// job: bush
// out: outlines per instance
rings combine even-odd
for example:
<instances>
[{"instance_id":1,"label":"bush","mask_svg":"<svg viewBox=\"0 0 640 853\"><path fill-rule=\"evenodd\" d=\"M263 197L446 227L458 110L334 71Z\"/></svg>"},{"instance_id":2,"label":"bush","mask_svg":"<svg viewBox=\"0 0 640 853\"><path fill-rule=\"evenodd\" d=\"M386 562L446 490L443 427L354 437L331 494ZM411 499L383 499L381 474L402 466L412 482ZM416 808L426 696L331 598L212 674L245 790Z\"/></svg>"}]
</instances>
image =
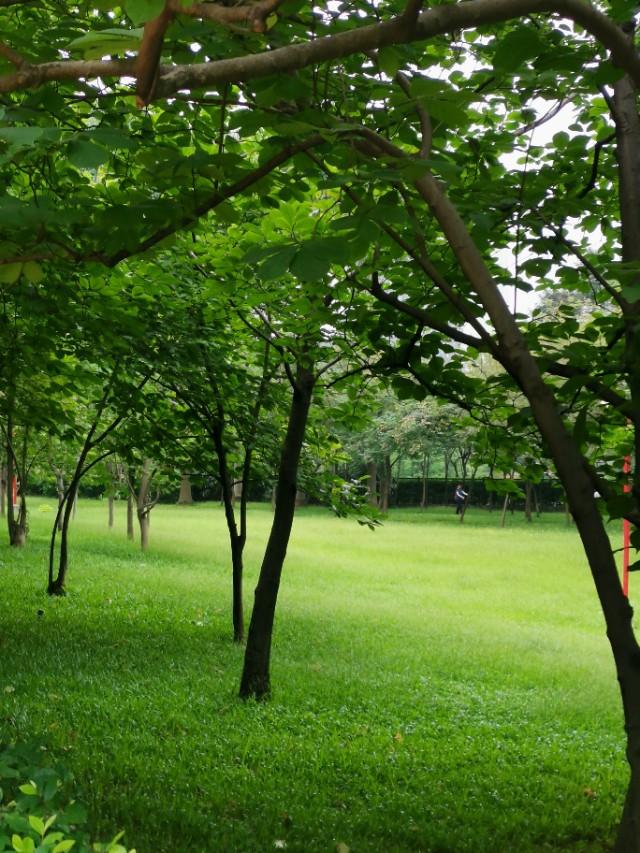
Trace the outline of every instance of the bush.
<instances>
[{"instance_id":1,"label":"bush","mask_svg":"<svg viewBox=\"0 0 640 853\"><path fill-rule=\"evenodd\" d=\"M84 803L79 799L72 774L61 763L48 766L45 762L46 750L36 744L7 745L0 742L0 853L65 853L73 848L75 853L128 853L119 843L122 833L106 844L91 843L86 827L87 809Z\"/></svg>"}]
</instances>

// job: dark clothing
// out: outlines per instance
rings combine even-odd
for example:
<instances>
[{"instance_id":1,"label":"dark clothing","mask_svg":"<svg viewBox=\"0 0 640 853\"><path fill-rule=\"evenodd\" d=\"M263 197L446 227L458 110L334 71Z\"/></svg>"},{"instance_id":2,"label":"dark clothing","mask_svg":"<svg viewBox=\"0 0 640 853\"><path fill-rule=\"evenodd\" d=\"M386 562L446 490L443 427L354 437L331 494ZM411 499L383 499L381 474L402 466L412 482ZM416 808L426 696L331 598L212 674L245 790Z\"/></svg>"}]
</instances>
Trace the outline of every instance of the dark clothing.
<instances>
[{"instance_id":1,"label":"dark clothing","mask_svg":"<svg viewBox=\"0 0 640 853\"><path fill-rule=\"evenodd\" d=\"M462 513L467 493L459 487L455 492L454 499L456 506L456 514Z\"/></svg>"}]
</instances>

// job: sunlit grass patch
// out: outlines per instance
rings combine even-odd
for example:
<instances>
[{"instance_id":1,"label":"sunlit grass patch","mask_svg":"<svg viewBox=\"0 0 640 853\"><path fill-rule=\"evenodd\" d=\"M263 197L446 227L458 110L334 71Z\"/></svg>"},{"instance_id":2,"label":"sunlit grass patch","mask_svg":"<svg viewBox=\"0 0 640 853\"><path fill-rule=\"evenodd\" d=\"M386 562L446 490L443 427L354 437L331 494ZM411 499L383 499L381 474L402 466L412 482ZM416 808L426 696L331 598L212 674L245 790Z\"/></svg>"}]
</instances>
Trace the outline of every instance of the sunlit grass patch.
<instances>
[{"instance_id":1,"label":"sunlit grass patch","mask_svg":"<svg viewBox=\"0 0 640 853\"><path fill-rule=\"evenodd\" d=\"M282 843L291 851L334 851L341 842L354 851L475 851L605 850L620 812L626 775L618 693L601 617L576 533L557 518L526 524L515 515L502 530L497 513L471 513L461 526L451 511L399 512L375 533L313 507L298 514L284 573L272 652L273 701L243 704L236 699L243 650L231 641L231 570L221 507L157 507L152 514L151 547L145 555L125 537L124 506L117 506L115 529L107 530L107 504L82 501L72 530L68 597L50 600L44 593L50 515L34 513L27 548L2 552L0 618L0 735L18 740L44 739L48 753L66 762L84 787L96 838L124 827L127 841L141 853L182 850L264 852ZM251 508L246 593L249 608L271 516L268 506Z\"/></svg>"}]
</instances>

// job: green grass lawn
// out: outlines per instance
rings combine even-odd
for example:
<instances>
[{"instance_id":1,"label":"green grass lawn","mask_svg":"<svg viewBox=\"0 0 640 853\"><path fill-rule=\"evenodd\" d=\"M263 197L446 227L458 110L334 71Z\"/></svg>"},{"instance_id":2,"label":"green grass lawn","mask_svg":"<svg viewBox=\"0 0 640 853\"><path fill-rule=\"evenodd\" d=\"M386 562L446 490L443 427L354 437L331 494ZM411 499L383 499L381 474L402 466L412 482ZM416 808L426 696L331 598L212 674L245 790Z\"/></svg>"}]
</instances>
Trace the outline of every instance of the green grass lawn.
<instances>
[{"instance_id":1,"label":"green grass lawn","mask_svg":"<svg viewBox=\"0 0 640 853\"><path fill-rule=\"evenodd\" d=\"M118 505L115 529L107 530L107 503L81 501L73 527L67 598L50 600L45 594L48 539L53 516L41 499L31 499L29 544L22 550L0 549L0 739L40 741L51 759L61 759L72 770L89 805L91 832L104 840L125 828L125 841L139 853L303 851L501 853L536 851L605 851L611 844L627 780L619 694L602 618L576 532L557 514L527 524L515 514L499 529L500 512L470 511L461 526L452 510L397 511L375 532L317 509L302 510L297 517L283 578L272 652L273 700L260 704L236 700L244 650L232 642L228 545L222 510L217 505L159 506L152 513L150 550L145 554L125 537L125 506ZM272 514L267 507L251 507L246 563L246 602L248 611Z\"/></svg>"}]
</instances>

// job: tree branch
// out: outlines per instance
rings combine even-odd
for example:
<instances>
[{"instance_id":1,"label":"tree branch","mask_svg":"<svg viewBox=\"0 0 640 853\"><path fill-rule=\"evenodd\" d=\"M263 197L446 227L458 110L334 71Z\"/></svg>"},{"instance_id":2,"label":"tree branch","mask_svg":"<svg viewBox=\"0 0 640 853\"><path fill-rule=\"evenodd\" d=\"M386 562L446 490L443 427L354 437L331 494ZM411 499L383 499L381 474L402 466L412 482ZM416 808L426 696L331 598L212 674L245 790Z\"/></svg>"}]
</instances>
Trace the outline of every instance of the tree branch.
<instances>
[{"instance_id":1,"label":"tree branch","mask_svg":"<svg viewBox=\"0 0 640 853\"><path fill-rule=\"evenodd\" d=\"M170 3L167 3L159 16L145 23L141 42L135 67L136 73L136 107L141 108L149 104L153 98L158 73L158 69L166 30L174 18L174 13L170 7Z\"/></svg>"},{"instance_id":2,"label":"tree branch","mask_svg":"<svg viewBox=\"0 0 640 853\"><path fill-rule=\"evenodd\" d=\"M248 22L250 31L257 33L263 33L267 31L267 20L285 0L265 0L244 5L234 5L226 6L213 3L195 3L186 7L182 6L179 0L169 0L167 5L176 13L204 20L208 20L225 25Z\"/></svg>"},{"instance_id":3,"label":"tree branch","mask_svg":"<svg viewBox=\"0 0 640 853\"><path fill-rule=\"evenodd\" d=\"M500 23L537 13L558 15L578 24L610 52L613 63L624 70L640 87L640 58L634 46L616 24L585 0L466 0L433 6L413 17L417 4L410 1L404 14L390 20L252 55L188 65L160 65L154 95L156 99L170 97L180 90L190 90L227 83L236 83L284 73L390 45L425 41L440 35L489 24ZM33 65L0 79L0 94L41 85L47 82L86 78L135 76L135 60L109 60L87 61L65 60ZM254 9L251 20L265 23L267 18L279 4L281 0L269 0L250 6L228 8L207 3L182 8L176 0L170 0L170 8L184 14L211 19L215 16L231 17L241 10L244 17ZM1 5L15 5L3 0Z\"/></svg>"},{"instance_id":4,"label":"tree branch","mask_svg":"<svg viewBox=\"0 0 640 853\"><path fill-rule=\"evenodd\" d=\"M640 85L640 58L619 27L584 0L467 0L430 7L422 12L414 23L404 16L380 23L251 56L247 56L196 66L176 66L164 72L158 87L158 96L165 97L180 89L196 88L221 83L232 83L274 75L395 44L423 41L451 32L493 23L501 23L535 13L552 13L574 20L610 51L613 62L623 69Z\"/></svg>"},{"instance_id":5,"label":"tree branch","mask_svg":"<svg viewBox=\"0 0 640 853\"><path fill-rule=\"evenodd\" d=\"M4 56L9 62L17 68L20 69L29 65L26 59L20 54L12 48L0 41L0 55Z\"/></svg>"},{"instance_id":6,"label":"tree branch","mask_svg":"<svg viewBox=\"0 0 640 853\"><path fill-rule=\"evenodd\" d=\"M109 267L113 267L126 258L139 254L155 246L165 238L192 224L226 200L248 189L268 174L297 154L319 145L326 143L326 139L319 135L315 135L294 145L288 146L248 174L228 187L216 192L205 201L199 205L188 215L183 217L179 222L170 224L151 235L133 249L122 249L110 256L99 254L91 255L83 259L97 261ZM82 260L81 256L75 260Z\"/></svg>"}]
</instances>

